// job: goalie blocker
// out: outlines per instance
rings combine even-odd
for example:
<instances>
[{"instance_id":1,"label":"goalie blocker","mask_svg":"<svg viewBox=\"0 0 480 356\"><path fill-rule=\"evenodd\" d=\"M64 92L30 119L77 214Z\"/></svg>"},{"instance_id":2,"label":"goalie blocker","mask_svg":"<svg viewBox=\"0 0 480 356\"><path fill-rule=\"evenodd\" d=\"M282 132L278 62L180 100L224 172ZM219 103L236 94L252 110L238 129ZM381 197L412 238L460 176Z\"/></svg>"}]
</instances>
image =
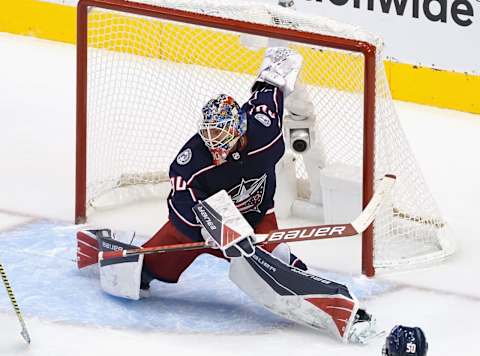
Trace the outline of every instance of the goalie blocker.
<instances>
[{"instance_id":1,"label":"goalie blocker","mask_svg":"<svg viewBox=\"0 0 480 356\"><path fill-rule=\"evenodd\" d=\"M202 226L202 235L208 245L221 250L226 258L230 258L243 256L248 257L252 256L255 250L253 243L253 238L254 230L241 214L234 204L232 200L225 190L221 190L204 201L197 204L193 207L193 212L195 213L197 220Z\"/></svg>"}]
</instances>

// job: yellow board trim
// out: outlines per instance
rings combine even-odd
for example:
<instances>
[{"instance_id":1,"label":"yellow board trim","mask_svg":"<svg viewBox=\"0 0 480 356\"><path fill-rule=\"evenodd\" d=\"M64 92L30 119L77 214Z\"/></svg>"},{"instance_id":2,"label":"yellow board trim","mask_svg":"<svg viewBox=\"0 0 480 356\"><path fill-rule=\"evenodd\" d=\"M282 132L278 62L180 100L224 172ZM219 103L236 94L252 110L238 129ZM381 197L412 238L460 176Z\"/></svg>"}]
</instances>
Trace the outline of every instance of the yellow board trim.
<instances>
[{"instance_id":1,"label":"yellow board trim","mask_svg":"<svg viewBox=\"0 0 480 356\"><path fill-rule=\"evenodd\" d=\"M45 39L75 44L76 40L76 9L75 7L32 0L0 0L0 32L7 32L15 34L32 36Z\"/></svg>"},{"instance_id":2,"label":"yellow board trim","mask_svg":"<svg viewBox=\"0 0 480 356\"><path fill-rule=\"evenodd\" d=\"M409 65L400 63L386 62L387 73L389 73L389 83L394 99L407 101L474 113L480 113L480 76L468 75L468 74L437 70L429 68Z\"/></svg>"},{"instance_id":3,"label":"yellow board trim","mask_svg":"<svg viewBox=\"0 0 480 356\"><path fill-rule=\"evenodd\" d=\"M439 70L386 61L385 65L388 79L393 98L401 100L480 114L480 76ZM0 32L5 32L74 44L76 40L76 8L59 4L43 2L36 0L1 0L0 5Z\"/></svg>"}]
</instances>

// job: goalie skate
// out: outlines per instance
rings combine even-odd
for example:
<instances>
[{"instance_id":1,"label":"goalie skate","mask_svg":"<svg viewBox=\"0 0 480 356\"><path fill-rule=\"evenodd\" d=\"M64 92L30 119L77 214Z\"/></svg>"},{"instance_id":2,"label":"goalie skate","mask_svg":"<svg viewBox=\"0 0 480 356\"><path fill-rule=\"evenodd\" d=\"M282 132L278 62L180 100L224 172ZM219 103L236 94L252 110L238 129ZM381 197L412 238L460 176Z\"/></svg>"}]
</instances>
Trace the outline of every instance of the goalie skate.
<instances>
[{"instance_id":1,"label":"goalie skate","mask_svg":"<svg viewBox=\"0 0 480 356\"><path fill-rule=\"evenodd\" d=\"M376 319L369 314L363 309L358 309L355 319L349 333L348 337L348 341L352 343L359 344L365 344L369 343L372 339L385 334L385 330L378 330L376 323Z\"/></svg>"}]
</instances>

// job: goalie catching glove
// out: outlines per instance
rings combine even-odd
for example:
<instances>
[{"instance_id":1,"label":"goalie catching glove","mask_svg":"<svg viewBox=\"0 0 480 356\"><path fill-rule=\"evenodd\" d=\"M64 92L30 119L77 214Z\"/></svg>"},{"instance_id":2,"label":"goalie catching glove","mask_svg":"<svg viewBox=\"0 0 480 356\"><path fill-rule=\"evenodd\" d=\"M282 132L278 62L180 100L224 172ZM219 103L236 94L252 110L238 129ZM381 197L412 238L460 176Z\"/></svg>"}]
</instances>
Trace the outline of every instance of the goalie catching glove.
<instances>
[{"instance_id":1,"label":"goalie catching glove","mask_svg":"<svg viewBox=\"0 0 480 356\"><path fill-rule=\"evenodd\" d=\"M230 197L225 190L222 190L194 206L193 209L198 221L202 226L202 236L209 246L220 249L226 258L240 257L242 256L249 257L253 255L255 251L254 243L252 237L254 233L253 229L243 217L234 204Z\"/></svg>"},{"instance_id":2,"label":"goalie catching glove","mask_svg":"<svg viewBox=\"0 0 480 356\"><path fill-rule=\"evenodd\" d=\"M302 56L287 47L272 47L267 49L256 82L265 82L275 86L282 90L285 96L287 96L294 91L295 85L303 60ZM252 92L256 90L256 85L253 85Z\"/></svg>"}]
</instances>

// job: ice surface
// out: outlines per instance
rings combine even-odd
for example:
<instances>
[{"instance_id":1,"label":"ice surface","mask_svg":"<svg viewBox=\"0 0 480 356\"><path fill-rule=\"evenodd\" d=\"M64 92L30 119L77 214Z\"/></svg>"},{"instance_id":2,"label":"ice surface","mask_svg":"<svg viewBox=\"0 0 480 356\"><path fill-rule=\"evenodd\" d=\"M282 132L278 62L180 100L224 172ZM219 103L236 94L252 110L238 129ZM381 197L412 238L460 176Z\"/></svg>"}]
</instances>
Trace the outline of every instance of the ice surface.
<instances>
[{"instance_id":1,"label":"ice surface","mask_svg":"<svg viewBox=\"0 0 480 356\"><path fill-rule=\"evenodd\" d=\"M152 281L152 297L135 302L109 296L99 289L97 265L79 271L75 265L76 241L75 236L78 226L46 220L40 220L0 233L0 238L3 242L0 258L8 269L8 275L15 283L16 295L22 302L22 309L26 316L35 316L47 320L77 324L105 326L170 332L249 333L285 327L291 324L253 303L228 280L228 262L209 255L200 256L182 276L177 285ZM387 282L381 283L324 271L320 275L349 284L353 292L362 300L395 287ZM0 311L8 311L10 307L8 299L2 297L0 304ZM139 244L138 237L134 244Z\"/></svg>"},{"instance_id":2,"label":"ice surface","mask_svg":"<svg viewBox=\"0 0 480 356\"><path fill-rule=\"evenodd\" d=\"M0 258L8 270L9 278L15 282L15 290L17 298L22 301L22 309L26 316L33 316L47 320L72 324L92 325L182 333L197 332L220 333L249 333L287 326L291 324L254 304L228 280L228 263L212 256L202 256L186 271L177 285L152 282L152 297L135 302L109 296L101 291L99 287L97 265L79 271L75 264L77 227L43 220L1 233L0 238L3 242ZM0 298L0 311L8 311L10 307L8 298Z\"/></svg>"}]
</instances>

